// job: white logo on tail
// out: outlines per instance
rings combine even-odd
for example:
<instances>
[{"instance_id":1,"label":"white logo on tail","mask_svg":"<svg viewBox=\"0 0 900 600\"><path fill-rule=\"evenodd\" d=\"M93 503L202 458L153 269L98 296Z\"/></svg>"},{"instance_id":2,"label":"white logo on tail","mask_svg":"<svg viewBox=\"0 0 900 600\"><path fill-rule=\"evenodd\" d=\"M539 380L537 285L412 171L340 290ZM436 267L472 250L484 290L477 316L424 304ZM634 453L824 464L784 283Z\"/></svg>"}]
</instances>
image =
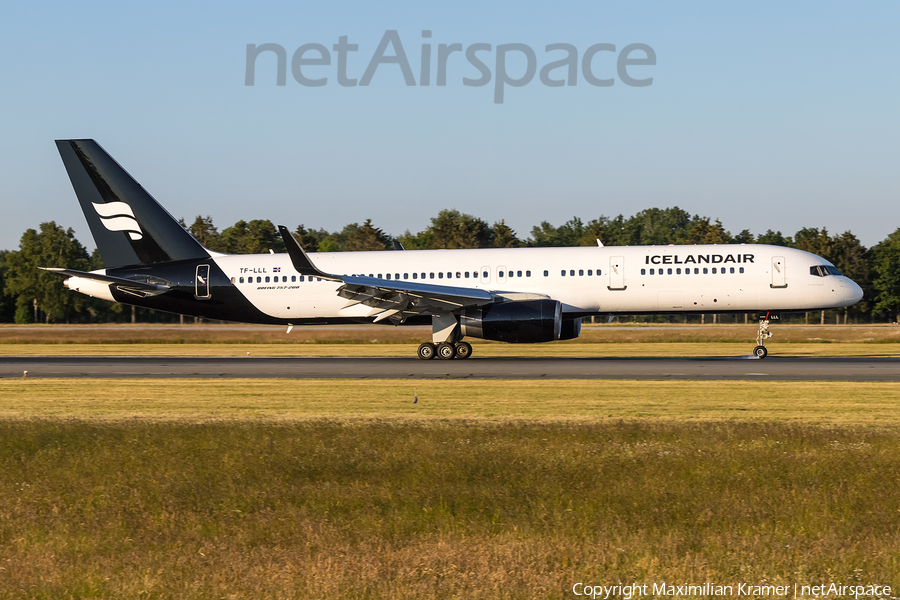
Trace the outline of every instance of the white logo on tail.
<instances>
[{"instance_id":1,"label":"white logo on tail","mask_svg":"<svg viewBox=\"0 0 900 600\"><path fill-rule=\"evenodd\" d=\"M109 231L123 231L128 233L131 240L138 240L142 239L142 231L136 219L130 206L123 202L110 202L102 204L91 203L95 210L100 217L103 224Z\"/></svg>"}]
</instances>

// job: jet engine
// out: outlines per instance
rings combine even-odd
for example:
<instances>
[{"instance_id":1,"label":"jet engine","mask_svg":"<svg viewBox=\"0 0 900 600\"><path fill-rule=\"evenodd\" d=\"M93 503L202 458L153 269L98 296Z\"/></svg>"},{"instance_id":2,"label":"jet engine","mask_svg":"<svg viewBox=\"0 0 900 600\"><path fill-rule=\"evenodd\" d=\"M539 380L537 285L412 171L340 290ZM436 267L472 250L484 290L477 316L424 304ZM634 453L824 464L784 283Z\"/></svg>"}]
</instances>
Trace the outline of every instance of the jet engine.
<instances>
[{"instance_id":1,"label":"jet engine","mask_svg":"<svg viewBox=\"0 0 900 600\"><path fill-rule=\"evenodd\" d=\"M462 336L512 343L529 343L553 341L560 339L563 322L560 302L553 300L531 300L495 303L480 307L464 309L459 317Z\"/></svg>"}]
</instances>

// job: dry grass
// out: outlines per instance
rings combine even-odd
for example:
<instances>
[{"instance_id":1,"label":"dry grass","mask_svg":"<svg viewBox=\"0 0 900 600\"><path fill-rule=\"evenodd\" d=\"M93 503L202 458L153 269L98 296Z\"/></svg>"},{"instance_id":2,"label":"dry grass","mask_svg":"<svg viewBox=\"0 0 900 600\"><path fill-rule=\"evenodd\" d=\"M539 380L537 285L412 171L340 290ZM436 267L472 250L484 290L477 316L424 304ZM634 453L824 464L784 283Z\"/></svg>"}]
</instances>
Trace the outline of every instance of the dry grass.
<instances>
[{"instance_id":1,"label":"dry grass","mask_svg":"<svg viewBox=\"0 0 900 600\"><path fill-rule=\"evenodd\" d=\"M512 419L577 421L628 418L645 418L679 420L776 420L835 425L900 426L900 382L792 382L732 381L512 380L402 380L174 379L0 379L0 418L85 418L109 420L138 419L204 421L220 419L259 420L335 419L340 420L427 420L457 418L506 422ZM419 402L411 403L416 392Z\"/></svg>"},{"instance_id":2,"label":"dry grass","mask_svg":"<svg viewBox=\"0 0 900 600\"><path fill-rule=\"evenodd\" d=\"M423 598L570 598L573 582L809 584L825 582L900 585L900 516L895 485L900 478L900 430L762 423L612 421L603 423L560 423L432 421L428 422L173 423L0 420L0 598Z\"/></svg>"}]
</instances>

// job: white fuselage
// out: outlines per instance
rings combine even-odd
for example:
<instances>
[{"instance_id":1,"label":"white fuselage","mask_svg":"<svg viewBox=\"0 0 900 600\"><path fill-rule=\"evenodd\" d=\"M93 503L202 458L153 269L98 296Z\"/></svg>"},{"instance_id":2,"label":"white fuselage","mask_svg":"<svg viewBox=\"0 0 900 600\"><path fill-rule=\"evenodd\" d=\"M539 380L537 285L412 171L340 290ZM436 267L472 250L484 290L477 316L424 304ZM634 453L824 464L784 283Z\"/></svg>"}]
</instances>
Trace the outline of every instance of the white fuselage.
<instances>
[{"instance_id":1,"label":"white fuselage","mask_svg":"<svg viewBox=\"0 0 900 600\"><path fill-rule=\"evenodd\" d=\"M740 312L826 309L848 306L862 298L862 290L848 278L838 275L812 275L809 268L831 263L813 254L774 245L725 245L541 248L321 253L309 255L316 267L324 273L367 276L445 286L482 289L512 298L537 295L560 301L564 315L579 316L600 313ZM276 319L364 318L372 309L364 305L347 306L347 301L336 294L342 283L301 276L295 271L287 254L242 255L215 254L212 259L246 298L262 312Z\"/></svg>"}]
</instances>

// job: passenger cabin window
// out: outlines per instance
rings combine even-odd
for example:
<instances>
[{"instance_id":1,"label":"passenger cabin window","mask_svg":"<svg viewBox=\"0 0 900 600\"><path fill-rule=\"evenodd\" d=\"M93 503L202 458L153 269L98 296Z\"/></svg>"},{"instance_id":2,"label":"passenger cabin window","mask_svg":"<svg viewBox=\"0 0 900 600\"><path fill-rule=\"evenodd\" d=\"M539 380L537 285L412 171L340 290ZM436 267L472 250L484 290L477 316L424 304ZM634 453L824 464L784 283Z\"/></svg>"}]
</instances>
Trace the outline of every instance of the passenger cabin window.
<instances>
[{"instance_id":1,"label":"passenger cabin window","mask_svg":"<svg viewBox=\"0 0 900 600\"><path fill-rule=\"evenodd\" d=\"M519 277L522 277L522 271L517 271L517 275L515 276Z\"/></svg>"},{"instance_id":2,"label":"passenger cabin window","mask_svg":"<svg viewBox=\"0 0 900 600\"><path fill-rule=\"evenodd\" d=\"M645 275L646 273L646 269L642 268L641 271L641 275Z\"/></svg>"},{"instance_id":3,"label":"passenger cabin window","mask_svg":"<svg viewBox=\"0 0 900 600\"><path fill-rule=\"evenodd\" d=\"M561 270L561 276L565 276L566 275L566 271L564 270L565 269Z\"/></svg>"},{"instance_id":4,"label":"passenger cabin window","mask_svg":"<svg viewBox=\"0 0 900 600\"><path fill-rule=\"evenodd\" d=\"M550 273L546 270L544 270L543 274L546 278L549 274Z\"/></svg>"},{"instance_id":5,"label":"passenger cabin window","mask_svg":"<svg viewBox=\"0 0 900 600\"><path fill-rule=\"evenodd\" d=\"M461 274L460 272L456 272L456 277L457 279L461 278Z\"/></svg>"},{"instance_id":6,"label":"passenger cabin window","mask_svg":"<svg viewBox=\"0 0 900 600\"><path fill-rule=\"evenodd\" d=\"M296 282L297 280L297 276L291 276L291 282Z\"/></svg>"},{"instance_id":7,"label":"passenger cabin window","mask_svg":"<svg viewBox=\"0 0 900 600\"><path fill-rule=\"evenodd\" d=\"M470 274L467 270L465 273L464 271L464 274L465 278L469 278Z\"/></svg>"},{"instance_id":8,"label":"passenger cabin window","mask_svg":"<svg viewBox=\"0 0 900 600\"><path fill-rule=\"evenodd\" d=\"M418 275L417 273L413 273L413 275L412 273L413 279L417 279L417 275Z\"/></svg>"},{"instance_id":9,"label":"passenger cabin window","mask_svg":"<svg viewBox=\"0 0 900 600\"><path fill-rule=\"evenodd\" d=\"M592 276L592 270L588 270L587 273L588 276Z\"/></svg>"},{"instance_id":10,"label":"passenger cabin window","mask_svg":"<svg viewBox=\"0 0 900 600\"><path fill-rule=\"evenodd\" d=\"M528 270L526 272L526 277L531 277L531 272L532 271Z\"/></svg>"},{"instance_id":11,"label":"passenger cabin window","mask_svg":"<svg viewBox=\"0 0 900 600\"><path fill-rule=\"evenodd\" d=\"M439 272L438 274L438 278L441 279L442 279L444 275L443 272Z\"/></svg>"},{"instance_id":12,"label":"passenger cabin window","mask_svg":"<svg viewBox=\"0 0 900 600\"><path fill-rule=\"evenodd\" d=\"M244 282L244 277L240 277L239 279L239 283L243 284Z\"/></svg>"},{"instance_id":13,"label":"passenger cabin window","mask_svg":"<svg viewBox=\"0 0 900 600\"><path fill-rule=\"evenodd\" d=\"M584 276L584 270L579 270L578 272L579 276Z\"/></svg>"},{"instance_id":14,"label":"passenger cabin window","mask_svg":"<svg viewBox=\"0 0 900 600\"><path fill-rule=\"evenodd\" d=\"M262 280L261 276L257 276L256 281L257 283L261 283L262 281Z\"/></svg>"}]
</instances>

